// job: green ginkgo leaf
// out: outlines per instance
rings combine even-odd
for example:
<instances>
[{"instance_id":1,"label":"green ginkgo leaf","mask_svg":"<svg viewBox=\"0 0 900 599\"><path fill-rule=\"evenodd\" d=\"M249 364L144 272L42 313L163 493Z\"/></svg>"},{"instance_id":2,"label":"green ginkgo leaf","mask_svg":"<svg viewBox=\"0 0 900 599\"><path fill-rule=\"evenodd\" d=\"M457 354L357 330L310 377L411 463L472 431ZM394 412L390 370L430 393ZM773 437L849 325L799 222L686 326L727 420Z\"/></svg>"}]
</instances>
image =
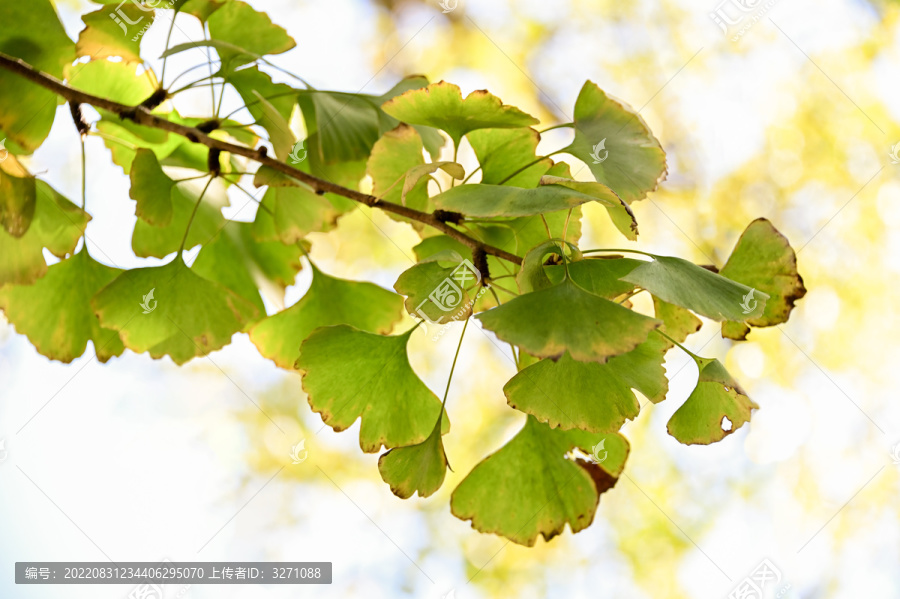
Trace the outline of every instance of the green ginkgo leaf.
<instances>
[{"instance_id":1,"label":"green ginkgo leaf","mask_svg":"<svg viewBox=\"0 0 900 599\"><path fill-rule=\"evenodd\" d=\"M575 428L586 431L606 433L618 431L625 422L636 417L640 409L640 404L628 385L617 373L613 363L577 362L566 353L557 361L544 359L520 371L502 389L510 406L533 416L552 427L567 430Z\"/></svg>"},{"instance_id":2,"label":"green ginkgo leaf","mask_svg":"<svg viewBox=\"0 0 900 599\"><path fill-rule=\"evenodd\" d=\"M670 434L683 444L710 444L721 440L734 432L751 419L751 410L760 407L752 401L717 359L700 358L694 360L698 363L699 375L697 385L686 401L673 415L668 422L667 429Z\"/></svg>"},{"instance_id":3,"label":"green ginkgo leaf","mask_svg":"<svg viewBox=\"0 0 900 599\"><path fill-rule=\"evenodd\" d=\"M138 148L131 166L130 175L131 184L129 196L136 201L136 215L141 219L154 226L165 226L171 222L173 213L173 201L171 195L175 193L181 193L175 188L175 182L164 173L154 152L145 148Z\"/></svg>"},{"instance_id":4,"label":"green ginkgo leaf","mask_svg":"<svg viewBox=\"0 0 900 599\"><path fill-rule=\"evenodd\" d=\"M361 449L368 453L378 452L382 446L389 448L415 445L425 440L438 418L442 404L412 370L407 355L407 343L414 329L398 336L384 336L361 331L346 325L319 328L302 343L297 364L312 409L321 415L325 423L338 432L349 428L357 419L361 419L359 440ZM449 430L449 421L442 418L442 432Z\"/></svg>"},{"instance_id":5,"label":"green ginkgo leaf","mask_svg":"<svg viewBox=\"0 0 900 599\"><path fill-rule=\"evenodd\" d=\"M444 210L459 212L470 217L481 218L530 216L545 213L570 209L591 201L612 204L613 200L605 200L570 189L560 185L542 185L536 188L527 189L503 185L470 184L454 187L431 198L435 206Z\"/></svg>"},{"instance_id":6,"label":"green ginkgo leaf","mask_svg":"<svg viewBox=\"0 0 900 599\"><path fill-rule=\"evenodd\" d=\"M746 310L748 294L752 291L750 287L731 280L693 263L680 258L665 256L654 256L653 261L643 263L625 276L623 280L643 288L661 299L717 321L729 320L736 321L745 321L753 310ZM769 295L755 290L754 295L760 306L752 307L758 311L765 305Z\"/></svg>"},{"instance_id":7,"label":"green ginkgo leaf","mask_svg":"<svg viewBox=\"0 0 900 599\"><path fill-rule=\"evenodd\" d=\"M20 237L14 237L0 227L0 286L10 283L15 284L28 284L47 273L47 265L42 251L44 247L54 255L61 258L67 254L73 252L87 224L91 217L83 210L58 193L43 181L35 180L36 192L34 214L28 230Z\"/></svg>"},{"instance_id":8,"label":"green ginkgo leaf","mask_svg":"<svg viewBox=\"0 0 900 599\"><path fill-rule=\"evenodd\" d=\"M266 312L257 284L251 272L252 263L244 253L241 244L242 238L233 231L234 226L249 226L244 223L229 223L211 239L205 242L190 268L194 273L205 279L219 284L229 289L244 299L256 308L257 316L253 320L264 317Z\"/></svg>"},{"instance_id":9,"label":"green ginkgo leaf","mask_svg":"<svg viewBox=\"0 0 900 599\"><path fill-rule=\"evenodd\" d=\"M292 306L261 321L250 330L250 338L263 356L274 361L280 368L293 369L300 354L301 343L317 328L341 324L346 324L361 330L379 334L388 334L402 315L401 297L372 283L346 280L328 276L312 264L312 282L305 295Z\"/></svg>"},{"instance_id":10,"label":"green ginkgo leaf","mask_svg":"<svg viewBox=\"0 0 900 599\"><path fill-rule=\"evenodd\" d=\"M481 129L469 132L467 136L481 168L481 183L486 184L506 185L525 188L537 187L541 177L547 173L554 162L548 158L536 162L536 150L541 134L529 127L510 129Z\"/></svg>"},{"instance_id":11,"label":"green ginkgo leaf","mask_svg":"<svg viewBox=\"0 0 900 599\"><path fill-rule=\"evenodd\" d=\"M200 277L187 267L179 255L174 260L161 267L138 268L126 271L99 292L92 300L92 306L98 317L102 327L116 330L127 348L139 353L148 352L155 360L168 354L176 364L182 364L197 356L204 356L228 344L234 333L242 331L259 315L254 305L226 287Z\"/></svg>"},{"instance_id":12,"label":"green ginkgo leaf","mask_svg":"<svg viewBox=\"0 0 900 599\"><path fill-rule=\"evenodd\" d=\"M516 282L521 293L527 293L535 290L547 288L562 281L565 276L565 268L564 266L555 281L551 281L545 269L545 263L554 256L560 261L564 259L569 260L575 259L580 260L583 255L574 244L560 240L548 240L529 250L524 257L520 270L516 277Z\"/></svg>"},{"instance_id":13,"label":"green ginkgo leaf","mask_svg":"<svg viewBox=\"0 0 900 599\"><path fill-rule=\"evenodd\" d=\"M446 250L423 260L401 274L394 286L395 290L406 297L405 306L410 315L416 318L423 318L433 322L442 324L453 320L464 320L472 309L468 291L473 290L480 282L481 276L471 263L454 251Z\"/></svg>"},{"instance_id":14,"label":"green ginkgo leaf","mask_svg":"<svg viewBox=\"0 0 900 599\"><path fill-rule=\"evenodd\" d=\"M573 534L589 526L593 519L601 494L614 486L622 472L629 449L628 443L622 435L589 433L577 430L567 431L553 430L529 416L521 431L502 448L479 463L456 488L451 497L451 512L458 518L472 521L472 527L481 532L499 534L520 545L533 546L539 534L548 541L564 531L567 523ZM598 464L565 457L576 447L589 454L596 445L602 461Z\"/></svg>"},{"instance_id":15,"label":"green ginkgo leaf","mask_svg":"<svg viewBox=\"0 0 900 599\"><path fill-rule=\"evenodd\" d=\"M388 484L395 495L403 499L407 499L417 492L421 498L428 497L438 490L442 484L449 466L442 440L441 428L438 422L425 441L414 445L391 449L379 458L378 467L383 480Z\"/></svg>"},{"instance_id":16,"label":"green ginkgo leaf","mask_svg":"<svg viewBox=\"0 0 900 599\"><path fill-rule=\"evenodd\" d=\"M63 80L63 68L75 59L75 46L66 33L50 0L30 0L26 2L0 2L0 52L21 59L41 71ZM5 147L15 154L30 154L43 143L50 131L57 108L57 96L52 92L25 79L20 75L5 69L0 69L0 140L5 140Z\"/></svg>"},{"instance_id":17,"label":"green ginkgo leaf","mask_svg":"<svg viewBox=\"0 0 900 599\"><path fill-rule=\"evenodd\" d=\"M291 245L303 240L310 232L331 230L341 213L328 199L313 192L304 186L277 186L270 184L262 199L253 224L254 237L260 241L271 241L278 240L285 244Z\"/></svg>"},{"instance_id":18,"label":"green ginkgo leaf","mask_svg":"<svg viewBox=\"0 0 900 599\"><path fill-rule=\"evenodd\" d=\"M753 309L746 323L723 322L723 336L734 339L744 339L749 331L748 325L759 327L773 326L787 321L796 301L805 296L806 290L797 267L796 256L787 239L765 218L753 220L742 234L724 267L720 271L721 275L767 294L769 298L765 303L764 310ZM747 302L747 308L754 308L755 298Z\"/></svg>"},{"instance_id":19,"label":"green ginkgo leaf","mask_svg":"<svg viewBox=\"0 0 900 599\"><path fill-rule=\"evenodd\" d=\"M254 60L254 55L280 54L294 48L296 44L283 28L272 23L271 19L264 13L256 10L248 4L237 0L230 0L206 19L212 39L228 42L246 51L231 50L224 48L217 49L224 70L232 71L241 65Z\"/></svg>"},{"instance_id":20,"label":"green ginkgo leaf","mask_svg":"<svg viewBox=\"0 0 900 599\"><path fill-rule=\"evenodd\" d=\"M581 90L575 104L574 113L575 136L573 142L564 150L586 163L597 181L608 185L627 203L642 199L664 179L667 171L665 153L639 114L626 105L610 98L593 82L587 81Z\"/></svg>"},{"instance_id":21,"label":"green ginkgo leaf","mask_svg":"<svg viewBox=\"0 0 900 599\"><path fill-rule=\"evenodd\" d=\"M14 237L22 237L27 231L34 216L36 201L36 180L18 161L15 157L5 156L0 165L0 227Z\"/></svg>"},{"instance_id":22,"label":"green ginkgo leaf","mask_svg":"<svg viewBox=\"0 0 900 599\"><path fill-rule=\"evenodd\" d=\"M439 170L442 170L456 180L462 180L465 176L465 171L463 166L456 162L450 161L437 161L416 166L407 171L404 182L401 194L401 203L405 205L407 196L412 189L419 183L422 178ZM429 176L425 181L432 179Z\"/></svg>"},{"instance_id":23,"label":"green ginkgo leaf","mask_svg":"<svg viewBox=\"0 0 900 599\"><path fill-rule=\"evenodd\" d=\"M91 298L123 271L96 262L83 247L79 253L50 267L45 275L30 285L0 287L0 308L19 333L25 334L37 350L46 357L68 363L83 354L89 341L93 342L95 354L100 362L106 362L110 357L120 355L125 349L117 333L113 330L102 328L90 305Z\"/></svg>"},{"instance_id":24,"label":"green ginkgo leaf","mask_svg":"<svg viewBox=\"0 0 900 599\"><path fill-rule=\"evenodd\" d=\"M382 108L386 113L403 122L415 125L424 125L440 129L447 132L457 148L462 137L471 131L487 128L507 128L524 127L537 124L538 120L515 107L503 104L499 98L484 90L473 91L464 100L458 86L442 81L420 89L408 91L383 104Z\"/></svg>"},{"instance_id":25,"label":"green ginkgo leaf","mask_svg":"<svg viewBox=\"0 0 900 599\"><path fill-rule=\"evenodd\" d=\"M476 315L485 328L492 331L502 340L520 347L529 354L539 357L557 359L567 350L575 360L585 362L605 362L610 357L630 351L646 340L649 332L660 326L661 322L586 291L567 277L563 282L552 287L521 295L498 307Z\"/></svg>"}]
</instances>

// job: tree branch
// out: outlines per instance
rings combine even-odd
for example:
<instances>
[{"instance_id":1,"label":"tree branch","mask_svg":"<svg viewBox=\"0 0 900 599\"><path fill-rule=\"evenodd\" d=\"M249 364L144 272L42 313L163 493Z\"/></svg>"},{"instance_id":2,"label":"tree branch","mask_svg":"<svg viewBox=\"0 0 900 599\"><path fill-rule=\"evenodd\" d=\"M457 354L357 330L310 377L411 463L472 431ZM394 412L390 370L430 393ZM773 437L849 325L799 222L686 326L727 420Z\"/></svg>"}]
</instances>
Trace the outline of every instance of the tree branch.
<instances>
[{"instance_id":1,"label":"tree branch","mask_svg":"<svg viewBox=\"0 0 900 599\"><path fill-rule=\"evenodd\" d=\"M129 106L73 88L52 76L39 70L19 59L0 52L0 66L62 97L73 105L87 104L110 112L141 125L158 129L183 136L192 142L204 145L213 150L230 152L270 167L306 184L318 193L333 193L363 204L420 222L439 230L473 250L505 259L516 264L522 264L522 258L504 250L484 243L454 228L433 213L424 212L377 198L330 182L311 175L267 155L265 149L255 149L212 138L201 129L173 122L152 113L143 105Z\"/></svg>"}]
</instances>

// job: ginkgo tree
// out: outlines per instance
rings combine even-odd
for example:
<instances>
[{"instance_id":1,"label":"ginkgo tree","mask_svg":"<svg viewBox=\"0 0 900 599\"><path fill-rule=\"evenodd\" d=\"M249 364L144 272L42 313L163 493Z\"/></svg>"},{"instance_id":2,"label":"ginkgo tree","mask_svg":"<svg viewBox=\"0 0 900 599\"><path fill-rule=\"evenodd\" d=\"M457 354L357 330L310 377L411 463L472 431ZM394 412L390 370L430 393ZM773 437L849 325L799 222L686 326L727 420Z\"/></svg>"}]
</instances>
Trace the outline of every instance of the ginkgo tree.
<instances>
[{"instance_id":1,"label":"ginkgo tree","mask_svg":"<svg viewBox=\"0 0 900 599\"><path fill-rule=\"evenodd\" d=\"M639 228L631 206L653 192L666 175L666 153L638 114L588 80L575 100L573 121L550 126L572 129L572 143L546 155L537 155L539 120L482 89L464 96L452 83L409 76L381 95L319 90L266 58L293 49L296 41L265 14L238 0L97 0L76 40L68 38L49 0L0 0L0 33L0 305L6 317L44 356L67 363L84 354L90 341L100 362L130 350L182 364L226 346L236 333L247 333L261 354L282 368L296 372L313 411L338 432L361 420L358 443L364 452L384 452L377 465L395 495L429 497L442 486L449 463L441 437L451 433L451 407L429 388L410 366L408 345L414 331L456 322L482 327L511 348L518 371L496 394L504 394L510 407L527 415L522 429L504 446L474 466L450 496L451 511L477 528L525 545L591 524L601 495L616 484L631 449L620 428L640 414L639 396L657 404L667 398L665 354L677 346L697 362L697 386L667 424L668 433L684 444L711 444L740 429L757 406L717 359L693 354L681 345L706 319L721 322L723 336L740 341L754 328L782 324L805 291L790 244L766 218L750 223L722 268L636 250L580 247L582 207L600 204L624 239L636 241ZM91 255L81 241L92 215L28 171L29 156L46 141L60 103L67 103L84 156L84 136L99 136L129 182L137 220L130 239L135 256L166 259L163 265L121 270ZM329 231L360 204L384 212L418 232L417 263L400 275L393 290L329 275L309 259L310 233ZM144 29L162 15L170 33L177 20L199 19L206 39L165 47L158 76L140 54ZM282 293L305 264L313 274L306 296L280 312L267 314L263 293ZM224 218L222 188L255 197L262 192L253 221ZM185 115L178 111L179 95L198 86L213 87L214 108L208 114ZM166 71L170 56L190 53L213 74ZM586 165L593 181L576 180L562 154ZM457 159L461 144L469 143L478 164L466 166ZM652 310L644 314L630 299L640 292L652 297ZM226 114L226 88L243 101ZM199 246L195 260L185 260L185 252ZM48 266L44 249L61 260Z\"/></svg>"}]
</instances>

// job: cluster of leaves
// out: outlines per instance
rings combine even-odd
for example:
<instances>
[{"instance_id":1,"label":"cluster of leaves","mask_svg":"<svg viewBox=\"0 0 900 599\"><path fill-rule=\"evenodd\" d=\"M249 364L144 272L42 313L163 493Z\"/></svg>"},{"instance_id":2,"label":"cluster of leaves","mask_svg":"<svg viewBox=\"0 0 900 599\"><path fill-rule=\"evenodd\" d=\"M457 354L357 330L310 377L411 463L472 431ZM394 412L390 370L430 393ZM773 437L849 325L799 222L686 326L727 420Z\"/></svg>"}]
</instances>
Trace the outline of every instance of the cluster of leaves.
<instances>
[{"instance_id":1,"label":"cluster of leaves","mask_svg":"<svg viewBox=\"0 0 900 599\"><path fill-rule=\"evenodd\" d=\"M568 163L537 155L539 120L482 90L464 97L455 85L408 76L383 96L326 91L274 82L267 56L291 50L296 42L264 14L237 0L190 0L171 3L168 16L191 15L205 24L210 40L168 48L162 58L182 52L217 54L215 76L201 79L237 91L248 122L218 115L181 116L171 102L180 90L165 88L140 58L140 35L133 39L110 14L125 9L129 23L153 18L161 2L103 7L83 17L85 26L76 43L66 36L48 0L0 3L0 21L21 25L0 31L0 52L18 58L84 92L132 106L143 105L163 118L250 148L264 141L283 163L292 158L298 170L356 191L365 179L382 202L437 216L475 243L465 243L410 216L390 215L413 226L423 240L415 247L418 263L400 275L393 292L370 283L334 278L310 263L312 284L301 300L277 314L266 314L261 292L283 293L302 266L310 233L330 230L356 203L337 193L320 194L298 179L264 165L251 174L254 186L266 188L253 222L224 219L221 209L227 200L209 191L212 178L238 188L251 164L190 139L144 125L102 108L87 134L101 136L114 161L130 178L136 216L131 248L138 257L170 258L165 265L121 270L97 261L80 242L91 215L27 171L21 160L42 145L53 122L58 96L33 82L0 68L0 133L10 153L0 166L0 309L43 355L68 363L83 354L90 340L101 362L130 349L181 364L227 345L235 333L247 332L260 353L281 367L299 372L312 409L337 432L361 420L359 443L365 453L387 449L379 461L380 474L398 497L429 496L442 486L448 464L441 437L451 429L445 406L410 367L407 346L416 326L392 336L405 312L436 324L473 318L511 347L519 370L502 388L510 407L528 415L517 436L473 468L452 494L451 510L476 528L531 546L539 534L550 540L568 524L574 533L591 524L601 494L616 484L631 448L619 429L640 412L639 394L656 404L667 397L664 354L700 328L699 315L722 323L722 334L738 341L751 329L783 323L805 290L788 241L764 218L750 223L722 270L667 256L580 248L582 205L600 204L626 240L637 240L638 226L631 206L654 190L666 174L665 152L637 113L587 81L574 105L573 142L560 150L586 164L594 181L576 181ZM700 369L696 388L668 422L668 432L684 444L707 444L721 440L748 421L756 405L716 359L691 355ZM208 179L202 194L172 176L177 167ZM479 166L468 174L455 155L464 139L474 151ZM653 314L639 313L629 299L642 291L653 296ZM301 115L306 137L298 141L289 122ZM453 161L437 160L446 138L453 147ZM201 247L191 266L184 261L184 250ZM62 260L48 267L44 249ZM601 445L604 459L584 458ZM146 306L150 289L159 305ZM504 276L516 283L494 284Z\"/></svg>"}]
</instances>

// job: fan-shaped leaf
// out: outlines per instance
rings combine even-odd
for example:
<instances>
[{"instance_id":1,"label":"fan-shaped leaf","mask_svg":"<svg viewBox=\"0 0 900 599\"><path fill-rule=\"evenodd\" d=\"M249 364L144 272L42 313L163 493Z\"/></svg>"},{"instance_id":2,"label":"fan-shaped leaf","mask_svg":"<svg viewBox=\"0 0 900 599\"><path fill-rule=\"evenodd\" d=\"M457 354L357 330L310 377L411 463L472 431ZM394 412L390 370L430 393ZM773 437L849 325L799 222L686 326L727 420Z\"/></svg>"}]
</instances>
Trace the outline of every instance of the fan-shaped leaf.
<instances>
[{"instance_id":1,"label":"fan-shaped leaf","mask_svg":"<svg viewBox=\"0 0 900 599\"><path fill-rule=\"evenodd\" d=\"M805 296L806 290L797 268L796 256L787 239L766 219L762 218L753 221L742 234L724 267L720 271L721 275L769 295L763 311L753 310L746 323L723 323L723 336L735 339L744 339L749 331L747 324L758 327L773 326L787 321L796 301ZM753 305L748 302L747 307Z\"/></svg>"},{"instance_id":2,"label":"fan-shaped leaf","mask_svg":"<svg viewBox=\"0 0 900 599\"><path fill-rule=\"evenodd\" d=\"M345 325L319 328L302 343L297 363L312 410L322 415L323 421L337 431L343 431L361 418L360 447L364 452L375 453L383 446L389 448L413 445L425 440L437 420L441 407L440 401L416 375L409 364L406 347L413 329L399 336L385 336L364 332ZM449 422L443 418L444 432L449 429Z\"/></svg>"},{"instance_id":3,"label":"fan-shaped leaf","mask_svg":"<svg viewBox=\"0 0 900 599\"><path fill-rule=\"evenodd\" d=\"M568 431L553 430L529 416L522 430L502 448L479 463L453 492L451 499L451 511L458 518L472 521L473 528L482 532L499 534L520 545L533 546L539 533L548 541L563 531L567 523L574 534L591 524L601 494L614 486L623 469L629 449L628 442L618 434L594 434L576 430ZM587 453L602 440L605 446L605 460L599 464L566 458L566 454L576 447Z\"/></svg>"},{"instance_id":4,"label":"fan-shaped leaf","mask_svg":"<svg viewBox=\"0 0 900 599\"><path fill-rule=\"evenodd\" d=\"M469 132L467 136L481 167L481 183L486 184L506 185L525 188L537 187L542 175L546 174L553 164L553 160L546 158L528 167L536 158L536 149L541 136L533 129L529 127L510 129L481 129Z\"/></svg>"},{"instance_id":5,"label":"fan-shaped leaf","mask_svg":"<svg viewBox=\"0 0 900 599\"><path fill-rule=\"evenodd\" d=\"M34 216L36 200L36 181L18 161L15 157L6 156L0 164L0 226L8 233L14 237L22 237L27 231Z\"/></svg>"},{"instance_id":6,"label":"fan-shaped leaf","mask_svg":"<svg viewBox=\"0 0 900 599\"><path fill-rule=\"evenodd\" d=\"M282 27L273 24L270 18L264 13L256 10L249 5L238 0L231 0L210 15L207 20L210 34L213 39L225 41L241 48L242 52L222 47L216 48L224 69L231 71L241 65L251 61L255 58L245 52L258 56L270 54L278 54L288 51L297 45Z\"/></svg>"},{"instance_id":7,"label":"fan-shaped leaf","mask_svg":"<svg viewBox=\"0 0 900 599\"><path fill-rule=\"evenodd\" d=\"M249 302L226 287L200 277L187 267L179 255L172 262L160 267L138 268L126 271L96 295L91 303L102 327L117 330L126 347L138 353L148 352L155 360L168 354L176 364L182 364L197 356L204 356L228 344L233 334L243 330L258 314L257 309Z\"/></svg>"},{"instance_id":8,"label":"fan-shaped leaf","mask_svg":"<svg viewBox=\"0 0 900 599\"><path fill-rule=\"evenodd\" d=\"M448 250L434 255L408 269L401 274L394 286L397 292L406 296L405 305L410 315L437 323L444 323L454 320L461 320L466 318L471 309L468 291L474 289L480 282L481 276L471 263L452 250Z\"/></svg>"},{"instance_id":9,"label":"fan-shaped leaf","mask_svg":"<svg viewBox=\"0 0 900 599\"><path fill-rule=\"evenodd\" d=\"M627 105L611 99L593 82L588 81L581 89L574 108L575 139L566 150L587 164L596 180L609 186L627 203L642 199L651 191L655 190L667 173L665 154L658 141L652 134L640 115Z\"/></svg>"},{"instance_id":10,"label":"fan-shaped leaf","mask_svg":"<svg viewBox=\"0 0 900 599\"><path fill-rule=\"evenodd\" d=\"M143 36L137 34L142 28L152 23L155 17L153 8L149 6L145 7L129 2L124 2L113 8L105 7L81 17L86 27L80 32L76 47L76 56L81 57L88 56L92 61L112 57L120 57L129 62L141 62L140 45Z\"/></svg>"},{"instance_id":11,"label":"fan-shaped leaf","mask_svg":"<svg viewBox=\"0 0 900 599\"><path fill-rule=\"evenodd\" d=\"M382 108L386 113L403 122L415 125L424 125L444 130L458 147L461 137L471 131L486 128L510 128L528 126L539 123L537 119L512 106L502 104L501 100L485 90L476 90L463 99L458 86L442 81L420 89L408 91L384 104Z\"/></svg>"},{"instance_id":12,"label":"fan-shaped leaf","mask_svg":"<svg viewBox=\"0 0 900 599\"><path fill-rule=\"evenodd\" d=\"M760 407L751 400L718 360L702 358L698 360L699 376L697 386L685 402L673 415L667 425L668 433L684 444L710 444L721 440L738 429L746 422L750 420L751 410Z\"/></svg>"},{"instance_id":13,"label":"fan-shaped leaf","mask_svg":"<svg viewBox=\"0 0 900 599\"><path fill-rule=\"evenodd\" d=\"M389 484L393 493L403 499L407 499L417 492L423 498L430 496L439 489L444 480L448 463L442 441L441 427L437 424L425 441L415 445L391 449L379 458L378 467L383 480Z\"/></svg>"},{"instance_id":14,"label":"fan-shaped leaf","mask_svg":"<svg viewBox=\"0 0 900 599\"><path fill-rule=\"evenodd\" d=\"M91 298L102 288L116 278L121 271L96 262L83 247L79 253L50 267L45 275L30 285L0 287L0 306L8 319L20 333L25 334L38 351L49 358L68 363L83 354L89 340L93 342L97 360L105 363L110 357L120 355L125 349L116 331L102 328L90 305Z\"/></svg>"},{"instance_id":15,"label":"fan-shaped leaf","mask_svg":"<svg viewBox=\"0 0 900 599\"><path fill-rule=\"evenodd\" d=\"M542 185L536 188L528 189L506 186L482 184L470 184L455 187L433 197L432 200L437 207L449 211L459 212L467 216L479 218L531 216L539 214L569 209L590 201L597 201L605 204L613 201L592 196L558 185Z\"/></svg>"}]
</instances>

